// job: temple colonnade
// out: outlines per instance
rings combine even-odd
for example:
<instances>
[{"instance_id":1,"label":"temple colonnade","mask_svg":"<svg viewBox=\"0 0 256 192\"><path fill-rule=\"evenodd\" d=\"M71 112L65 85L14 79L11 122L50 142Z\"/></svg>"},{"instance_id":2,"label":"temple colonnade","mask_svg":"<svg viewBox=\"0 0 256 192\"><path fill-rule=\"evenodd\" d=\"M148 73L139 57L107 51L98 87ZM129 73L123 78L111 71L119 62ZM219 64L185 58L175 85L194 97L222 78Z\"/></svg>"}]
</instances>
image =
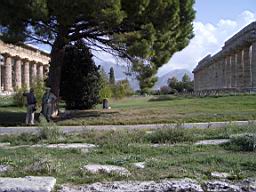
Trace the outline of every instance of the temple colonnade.
<instances>
[{"instance_id":1,"label":"temple colonnade","mask_svg":"<svg viewBox=\"0 0 256 192\"><path fill-rule=\"evenodd\" d=\"M11 93L16 90L24 86L29 89L33 83L38 79L44 79L48 72L49 68L49 64L50 58L48 53L44 52L33 47L28 45L23 44L17 45L7 44L0 41L0 93Z\"/></svg>"},{"instance_id":2,"label":"temple colonnade","mask_svg":"<svg viewBox=\"0 0 256 192\"><path fill-rule=\"evenodd\" d=\"M222 48L222 50L213 56L209 55L200 61L197 66L193 71L194 75L194 87L195 91L212 90L226 90L249 91L256 91L256 22L253 22L240 31L235 35L228 40Z\"/></svg>"}]
</instances>

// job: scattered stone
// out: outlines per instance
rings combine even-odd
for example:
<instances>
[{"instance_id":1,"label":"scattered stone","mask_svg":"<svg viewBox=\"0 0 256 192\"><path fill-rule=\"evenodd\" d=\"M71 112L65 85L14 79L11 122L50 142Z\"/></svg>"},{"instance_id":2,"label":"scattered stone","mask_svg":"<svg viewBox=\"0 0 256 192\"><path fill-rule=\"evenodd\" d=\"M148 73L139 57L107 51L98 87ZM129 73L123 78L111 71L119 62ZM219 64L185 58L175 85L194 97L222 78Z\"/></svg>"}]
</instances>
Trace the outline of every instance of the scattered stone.
<instances>
[{"instance_id":1,"label":"scattered stone","mask_svg":"<svg viewBox=\"0 0 256 192\"><path fill-rule=\"evenodd\" d=\"M145 162L136 162L138 163L133 163L133 166L138 169L144 169L145 167Z\"/></svg>"},{"instance_id":2,"label":"scattered stone","mask_svg":"<svg viewBox=\"0 0 256 192\"><path fill-rule=\"evenodd\" d=\"M83 151L84 152L90 152L88 151L97 147L97 146L93 144L81 143L71 143L67 144L45 144L41 145L41 144L31 146L34 147L43 147L47 148L64 149L79 149Z\"/></svg>"},{"instance_id":3,"label":"scattered stone","mask_svg":"<svg viewBox=\"0 0 256 192\"><path fill-rule=\"evenodd\" d=\"M113 174L117 174L121 176L128 176L132 174L125 168L117 166L111 165L105 165L93 164L89 164L85 166L82 169L91 173L94 174L104 172L102 173Z\"/></svg>"},{"instance_id":4,"label":"scattered stone","mask_svg":"<svg viewBox=\"0 0 256 192\"><path fill-rule=\"evenodd\" d=\"M7 147L8 147L12 144L8 142L4 143L0 143L0 148Z\"/></svg>"},{"instance_id":5,"label":"scattered stone","mask_svg":"<svg viewBox=\"0 0 256 192\"><path fill-rule=\"evenodd\" d=\"M232 175L228 173L222 172L212 172L211 175L212 177L221 179L225 179L231 177Z\"/></svg>"},{"instance_id":6,"label":"scattered stone","mask_svg":"<svg viewBox=\"0 0 256 192\"><path fill-rule=\"evenodd\" d=\"M12 170L12 167L8 165L6 165L0 164L0 173L4 173Z\"/></svg>"},{"instance_id":7,"label":"scattered stone","mask_svg":"<svg viewBox=\"0 0 256 192\"><path fill-rule=\"evenodd\" d=\"M123 181L108 183L95 183L90 185L80 186L63 186L60 192L161 192L168 191L183 192L187 191L194 192L203 192L203 191L200 185L196 181L189 179L183 179L179 180L165 180L158 182L150 181L146 182L130 181L127 182Z\"/></svg>"},{"instance_id":8,"label":"scattered stone","mask_svg":"<svg viewBox=\"0 0 256 192\"><path fill-rule=\"evenodd\" d=\"M221 181L209 181L205 183L204 184L205 191L210 192L242 192L242 189L238 186L227 182Z\"/></svg>"},{"instance_id":9,"label":"scattered stone","mask_svg":"<svg viewBox=\"0 0 256 192\"><path fill-rule=\"evenodd\" d=\"M217 139L213 140L205 140L199 141L193 144L196 145L218 145L227 143L231 140L227 139Z\"/></svg>"},{"instance_id":10,"label":"scattered stone","mask_svg":"<svg viewBox=\"0 0 256 192\"><path fill-rule=\"evenodd\" d=\"M26 176L28 177L20 178L0 178L0 192L50 192L53 190L56 183L56 179L52 177L42 177Z\"/></svg>"}]
</instances>

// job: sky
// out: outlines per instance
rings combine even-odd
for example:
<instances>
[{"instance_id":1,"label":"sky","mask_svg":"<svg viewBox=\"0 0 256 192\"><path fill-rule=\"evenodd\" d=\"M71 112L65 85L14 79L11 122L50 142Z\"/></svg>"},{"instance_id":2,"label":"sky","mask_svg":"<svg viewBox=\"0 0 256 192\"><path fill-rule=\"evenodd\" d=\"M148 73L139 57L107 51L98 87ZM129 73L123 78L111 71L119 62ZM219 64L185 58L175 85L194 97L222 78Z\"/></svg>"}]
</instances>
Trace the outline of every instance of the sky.
<instances>
[{"instance_id":1,"label":"sky","mask_svg":"<svg viewBox=\"0 0 256 192\"><path fill-rule=\"evenodd\" d=\"M194 7L196 11L196 18L194 22L194 37L186 48L179 52L174 55L169 61L169 62L159 69L158 74L160 76L172 70L177 69L187 69L192 71L200 60L209 54L213 55L220 50L226 40L227 40L248 24L256 20L256 0L197 0Z\"/></svg>"}]
</instances>

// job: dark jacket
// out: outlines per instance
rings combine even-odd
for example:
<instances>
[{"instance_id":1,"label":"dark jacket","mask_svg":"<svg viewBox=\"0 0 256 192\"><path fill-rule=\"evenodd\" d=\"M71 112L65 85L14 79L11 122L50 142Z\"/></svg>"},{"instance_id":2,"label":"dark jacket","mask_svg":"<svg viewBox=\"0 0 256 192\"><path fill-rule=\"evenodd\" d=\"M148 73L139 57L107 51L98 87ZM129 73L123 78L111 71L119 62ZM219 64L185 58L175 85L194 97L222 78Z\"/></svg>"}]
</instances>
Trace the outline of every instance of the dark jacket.
<instances>
[{"instance_id":1,"label":"dark jacket","mask_svg":"<svg viewBox=\"0 0 256 192\"><path fill-rule=\"evenodd\" d=\"M28 93L24 93L23 96L26 96L27 100L27 105L37 104L36 103L36 99L34 95L34 93L30 92Z\"/></svg>"}]
</instances>

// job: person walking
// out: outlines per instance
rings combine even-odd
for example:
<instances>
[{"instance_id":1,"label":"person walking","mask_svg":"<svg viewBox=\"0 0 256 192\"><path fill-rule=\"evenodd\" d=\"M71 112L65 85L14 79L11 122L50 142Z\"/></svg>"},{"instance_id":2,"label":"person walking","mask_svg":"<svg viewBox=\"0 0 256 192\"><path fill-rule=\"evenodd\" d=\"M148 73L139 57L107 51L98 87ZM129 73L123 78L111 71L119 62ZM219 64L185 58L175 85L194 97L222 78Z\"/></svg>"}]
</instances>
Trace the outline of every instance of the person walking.
<instances>
[{"instance_id":1,"label":"person walking","mask_svg":"<svg viewBox=\"0 0 256 192\"><path fill-rule=\"evenodd\" d=\"M25 119L26 125L34 125L34 116L36 109L36 99L34 94L34 90L32 87L29 92L25 93L24 91L23 96L26 96L27 104L27 108L26 121Z\"/></svg>"}]
</instances>

